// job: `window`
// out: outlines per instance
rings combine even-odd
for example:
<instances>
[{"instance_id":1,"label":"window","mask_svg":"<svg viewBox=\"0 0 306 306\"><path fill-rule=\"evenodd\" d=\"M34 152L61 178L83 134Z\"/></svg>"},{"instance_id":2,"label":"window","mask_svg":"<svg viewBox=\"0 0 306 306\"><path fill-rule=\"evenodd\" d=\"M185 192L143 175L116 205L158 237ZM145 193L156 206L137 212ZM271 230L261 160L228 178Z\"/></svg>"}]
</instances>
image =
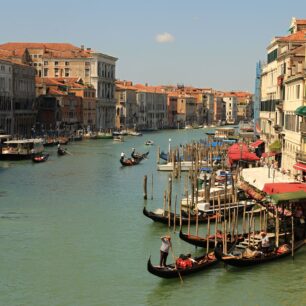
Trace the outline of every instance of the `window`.
<instances>
[{"instance_id":1,"label":"window","mask_svg":"<svg viewBox=\"0 0 306 306\"><path fill-rule=\"evenodd\" d=\"M90 76L90 69L86 68L85 71L85 76Z\"/></svg>"},{"instance_id":2,"label":"window","mask_svg":"<svg viewBox=\"0 0 306 306\"><path fill-rule=\"evenodd\" d=\"M59 70L60 69L56 68L54 70L55 77L58 77L59 75Z\"/></svg>"},{"instance_id":3,"label":"window","mask_svg":"<svg viewBox=\"0 0 306 306\"><path fill-rule=\"evenodd\" d=\"M69 77L70 76L70 72L69 68L65 68L65 77Z\"/></svg>"},{"instance_id":4,"label":"window","mask_svg":"<svg viewBox=\"0 0 306 306\"><path fill-rule=\"evenodd\" d=\"M67 60L65 63L65 66L69 66L69 62Z\"/></svg>"},{"instance_id":5,"label":"window","mask_svg":"<svg viewBox=\"0 0 306 306\"><path fill-rule=\"evenodd\" d=\"M296 85L296 99L299 99L300 97L300 85Z\"/></svg>"},{"instance_id":6,"label":"window","mask_svg":"<svg viewBox=\"0 0 306 306\"><path fill-rule=\"evenodd\" d=\"M48 66L46 65L48 65L48 61L44 61L44 65Z\"/></svg>"},{"instance_id":7,"label":"window","mask_svg":"<svg viewBox=\"0 0 306 306\"><path fill-rule=\"evenodd\" d=\"M58 65L58 61L55 61L54 64L56 67Z\"/></svg>"},{"instance_id":8,"label":"window","mask_svg":"<svg viewBox=\"0 0 306 306\"><path fill-rule=\"evenodd\" d=\"M48 68L44 68L43 72L44 70L44 75L45 77L48 76Z\"/></svg>"}]
</instances>

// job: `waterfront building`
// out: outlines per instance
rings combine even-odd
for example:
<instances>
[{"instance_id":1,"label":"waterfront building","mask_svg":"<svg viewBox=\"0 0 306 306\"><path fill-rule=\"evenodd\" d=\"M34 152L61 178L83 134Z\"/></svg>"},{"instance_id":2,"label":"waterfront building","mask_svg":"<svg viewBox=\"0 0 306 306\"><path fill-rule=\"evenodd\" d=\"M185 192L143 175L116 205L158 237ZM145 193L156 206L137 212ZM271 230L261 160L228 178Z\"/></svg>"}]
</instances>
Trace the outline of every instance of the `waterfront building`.
<instances>
[{"instance_id":1,"label":"waterfront building","mask_svg":"<svg viewBox=\"0 0 306 306\"><path fill-rule=\"evenodd\" d=\"M237 101L237 122L239 122L243 120L250 121L255 118L254 117L254 109L253 94L246 92L235 92L235 94Z\"/></svg>"},{"instance_id":2,"label":"waterfront building","mask_svg":"<svg viewBox=\"0 0 306 306\"><path fill-rule=\"evenodd\" d=\"M97 104L96 110L97 114L97 120L96 124L98 129L102 130L115 128L116 105L115 92L115 77L116 63L117 59L115 57L91 50L90 48L86 48L92 58L91 62L91 66L88 66L90 77L90 84L92 84L96 90Z\"/></svg>"},{"instance_id":3,"label":"waterfront building","mask_svg":"<svg viewBox=\"0 0 306 306\"><path fill-rule=\"evenodd\" d=\"M133 86L133 83L129 81L116 81L116 90L115 94L116 104L116 123L115 125L117 129L132 129L137 123L138 116L137 93L137 88Z\"/></svg>"},{"instance_id":4,"label":"waterfront building","mask_svg":"<svg viewBox=\"0 0 306 306\"><path fill-rule=\"evenodd\" d=\"M177 121L179 122L180 126L191 125L197 122L197 118L196 114L197 106L196 98L194 96L186 94L187 93L179 93L178 97L177 114Z\"/></svg>"},{"instance_id":5,"label":"waterfront building","mask_svg":"<svg viewBox=\"0 0 306 306\"><path fill-rule=\"evenodd\" d=\"M169 92L167 96L167 109L168 123L168 127L171 128L182 128L182 126L180 126L179 121L177 117L178 96L178 93L176 92Z\"/></svg>"},{"instance_id":6,"label":"waterfront building","mask_svg":"<svg viewBox=\"0 0 306 306\"><path fill-rule=\"evenodd\" d=\"M144 85L140 84L133 85L137 88L137 98L138 112L137 128L143 130L152 130L161 129L168 126L167 113L167 95L161 87Z\"/></svg>"},{"instance_id":7,"label":"waterfront building","mask_svg":"<svg viewBox=\"0 0 306 306\"><path fill-rule=\"evenodd\" d=\"M267 49L267 64L263 66L261 78L261 96L260 125L262 132L262 137L268 144L269 150L275 152L279 157L282 150L282 159L278 158L279 166L292 173L296 162L297 152L300 152L302 142L300 128L302 119L294 113L297 108L303 106L305 93L304 68L305 62L306 20L297 20L293 17L290 28L290 35L282 37L277 37L272 40Z\"/></svg>"},{"instance_id":8,"label":"waterfront building","mask_svg":"<svg viewBox=\"0 0 306 306\"><path fill-rule=\"evenodd\" d=\"M38 94L37 104L38 114L37 121L43 125L39 129L50 130L59 130L74 131L82 128L87 129L91 129L95 127L95 89L89 85L85 85L81 79L71 78L37 78L36 82Z\"/></svg>"},{"instance_id":9,"label":"waterfront building","mask_svg":"<svg viewBox=\"0 0 306 306\"><path fill-rule=\"evenodd\" d=\"M224 101L223 100L222 93L220 92L216 92L214 95L214 109L213 122L216 124L220 124L225 121L226 117L226 105Z\"/></svg>"},{"instance_id":10,"label":"waterfront building","mask_svg":"<svg viewBox=\"0 0 306 306\"><path fill-rule=\"evenodd\" d=\"M225 114L226 118L225 119L227 124L235 124L237 121L237 99L234 93L225 93L223 99L223 100L225 103Z\"/></svg>"},{"instance_id":11,"label":"waterfront building","mask_svg":"<svg viewBox=\"0 0 306 306\"><path fill-rule=\"evenodd\" d=\"M13 98L13 63L9 61L1 60L0 58L0 130L7 133L12 134L13 132L13 104L12 106Z\"/></svg>"},{"instance_id":12,"label":"waterfront building","mask_svg":"<svg viewBox=\"0 0 306 306\"><path fill-rule=\"evenodd\" d=\"M96 127L99 129L105 129L114 128L115 124L115 65L117 58L101 53L93 51L91 48L77 47L68 43L8 43L0 45L0 52L9 52L9 58L28 64L34 67L38 77L58 78L70 77L81 78L85 84L93 85L96 90L97 105L96 108Z\"/></svg>"}]
</instances>

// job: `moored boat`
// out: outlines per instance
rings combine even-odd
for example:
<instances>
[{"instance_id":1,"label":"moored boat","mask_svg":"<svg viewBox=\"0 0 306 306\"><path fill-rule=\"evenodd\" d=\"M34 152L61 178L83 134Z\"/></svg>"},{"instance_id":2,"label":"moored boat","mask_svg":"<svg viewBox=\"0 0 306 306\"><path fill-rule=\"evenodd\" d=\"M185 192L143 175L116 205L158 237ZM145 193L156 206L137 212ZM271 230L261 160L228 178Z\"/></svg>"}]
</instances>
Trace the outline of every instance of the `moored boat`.
<instances>
[{"instance_id":1,"label":"moored boat","mask_svg":"<svg viewBox=\"0 0 306 306\"><path fill-rule=\"evenodd\" d=\"M179 225L181 221L182 223L183 224L188 224L188 222L190 222L190 224L196 224L198 218L198 224L199 223L206 223L208 220L208 216L201 214L198 215L198 217L195 214L191 213L190 217L190 221L189 221L189 217L187 212L186 211L182 211L182 217L178 214L174 214L173 212L170 212L170 218L168 213L169 212L162 210L164 209L157 209L157 210L153 212L147 210L145 206L143 209L143 214L155 222L161 222L159 223L169 224L169 218L172 225L175 221L176 225ZM216 215L211 215L213 216L210 216L211 221L215 221Z\"/></svg>"},{"instance_id":2,"label":"moored boat","mask_svg":"<svg viewBox=\"0 0 306 306\"><path fill-rule=\"evenodd\" d=\"M34 155L42 153L44 149L43 143L43 139L23 139L21 140L11 140L5 141L2 148L2 152L0 155L0 159L5 160L16 160L31 159Z\"/></svg>"},{"instance_id":3,"label":"moored boat","mask_svg":"<svg viewBox=\"0 0 306 306\"><path fill-rule=\"evenodd\" d=\"M246 252L247 251L241 252L242 251L235 253L235 248L228 254L224 254L219 246L215 250L215 256L226 264L237 267L241 267L252 266L261 264L283 258L292 255L292 246L287 244L283 244L271 252L265 254L260 251L251 251L254 253ZM301 248L301 247L305 245L305 241L303 240L295 243L294 246L294 252Z\"/></svg>"}]
</instances>

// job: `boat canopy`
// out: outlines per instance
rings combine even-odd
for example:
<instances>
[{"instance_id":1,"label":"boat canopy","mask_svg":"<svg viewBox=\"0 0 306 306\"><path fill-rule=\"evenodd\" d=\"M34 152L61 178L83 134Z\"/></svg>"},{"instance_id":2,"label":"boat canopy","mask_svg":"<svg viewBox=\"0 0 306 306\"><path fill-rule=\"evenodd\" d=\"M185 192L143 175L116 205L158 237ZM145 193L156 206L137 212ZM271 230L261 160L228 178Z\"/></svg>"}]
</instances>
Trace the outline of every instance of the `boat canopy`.
<instances>
[{"instance_id":1,"label":"boat canopy","mask_svg":"<svg viewBox=\"0 0 306 306\"><path fill-rule=\"evenodd\" d=\"M304 183L294 183L286 182L288 183L283 182L281 183L266 183L264 186L263 191L267 193L268 194L278 194L283 193L294 192L302 190L306 192L306 184Z\"/></svg>"},{"instance_id":2,"label":"boat canopy","mask_svg":"<svg viewBox=\"0 0 306 306\"><path fill-rule=\"evenodd\" d=\"M271 195L272 203L277 205L282 204L284 204L290 202L299 202L303 200L305 201L306 199L306 192L302 190L299 190L301 191L282 193L280 194L275 194Z\"/></svg>"},{"instance_id":3,"label":"boat canopy","mask_svg":"<svg viewBox=\"0 0 306 306\"><path fill-rule=\"evenodd\" d=\"M11 140L3 142L6 144L21 144L36 143L43 143L43 139L23 139L21 140Z\"/></svg>"}]
</instances>

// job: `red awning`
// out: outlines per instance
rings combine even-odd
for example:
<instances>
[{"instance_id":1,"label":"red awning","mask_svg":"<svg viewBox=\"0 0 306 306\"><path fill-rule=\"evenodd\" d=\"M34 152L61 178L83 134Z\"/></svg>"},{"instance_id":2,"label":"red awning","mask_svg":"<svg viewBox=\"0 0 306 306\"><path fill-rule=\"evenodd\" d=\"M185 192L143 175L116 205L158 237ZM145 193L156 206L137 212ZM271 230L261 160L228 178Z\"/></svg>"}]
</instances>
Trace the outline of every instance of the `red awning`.
<instances>
[{"instance_id":1,"label":"red awning","mask_svg":"<svg viewBox=\"0 0 306 306\"><path fill-rule=\"evenodd\" d=\"M264 186L263 191L269 194L277 194L281 193L294 192L302 190L306 192L306 184L304 183L266 183Z\"/></svg>"},{"instance_id":2,"label":"red awning","mask_svg":"<svg viewBox=\"0 0 306 306\"><path fill-rule=\"evenodd\" d=\"M298 163L297 162L294 166L293 164L293 168L297 170L299 170L306 171L306 164Z\"/></svg>"},{"instance_id":3,"label":"red awning","mask_svg":"<svg viewBox=\"0 0 306 306\"><path fill-rule=\"evenodd\" d=\"M250 147L256 148L265 142L261 141L263 140L258 140L250 144Z\"/></svg>"},{"instance_id":4,"label":"red awning","mask_svg":"<svg viewBox=\"0 0 306 306\"><path fill-rule=\"evenodd\" d=\"M274 152L267 152L263 153L261 157L263 157L263 158L275 156L277 154Z\"/></svg>"}]
</instances>

